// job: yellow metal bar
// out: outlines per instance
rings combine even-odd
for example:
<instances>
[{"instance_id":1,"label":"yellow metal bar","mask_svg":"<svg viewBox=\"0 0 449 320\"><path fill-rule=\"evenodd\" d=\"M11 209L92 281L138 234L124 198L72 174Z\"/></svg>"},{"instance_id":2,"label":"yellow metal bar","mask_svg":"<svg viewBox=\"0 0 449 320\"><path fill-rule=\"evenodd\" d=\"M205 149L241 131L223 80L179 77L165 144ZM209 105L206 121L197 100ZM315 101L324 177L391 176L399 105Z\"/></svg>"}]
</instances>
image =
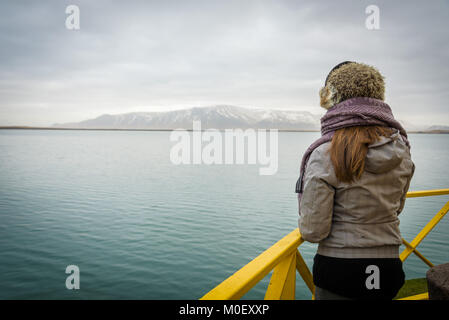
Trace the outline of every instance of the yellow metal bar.
<instances>
[{"instance_id":1,"label":"yellow metal bar","mask_svg":"<svg viewBox=\"0 0 449 320\"><path fill-rule=\"evenodd\" d=\"M424 293L403 298L397 300L428 300L429 298L428 292L426 293Z\"/></svg>"},{"instance_id":2,"label":"yellow metal bar","mask_svg":"<svg viewBox=\"0 0 449 320\"><path fill-rule=\"evenodd\" d=\"M408 192L406 195L407 198L420 197L429 196L448 195L449 193L449 189L437 189L433 190L415 191Z\"/></svg>"},{"instance_id":3,"label":"yellow metal bar","mask_svg":"<svg viewBox=\"0 0 449 320\"><path fill-rule=\"evenodd\" d=\"M428 234L439 222L445 215L449 210L449 200L438 212L427 224L410 243L410 246L407 246L401 254L399 258L403 261L405 261L408 257L416 248L420 243Z\"/></svg>"},{"instance_id":4,"label":"yellow metal bar","mask_svg":"<svg viewBox=\"0 0 449 320\"><path fill-rule=\"evenodd\" d=\"M275 268L266 296L270 297L276 285L280 283L284 285L281 294L277 293L276 297L283 298L294 298L294 281L295 271L292 276L292 270L295 266L312 293L312 300L314 297L314 287L312 275L299 252L296 248L304 241L301 237L299 230L297 228L232 275L201 298L205 300L208 299L218 300L227 299L239 299L245 294L271 271ZM401 260L405 261L409 255L413 252L429 266L433 266L431 262L424 257L416 248L420 243L443 217L449 210L449 200L410 243L402 239L406 247L400 256ZM437 190L414 191L406 193L408 198L444 195L449 195L449 189L435 189ZM400 299L403 300L415 300L428 299L428 293ZM275 280L279 278L284 281Z\"/></svg>"},{"instance_id":5,"label":"yellow metal bar","mask_svg":"<svg viewBox=\"0 0 449 320\"><path fill-rule=\"evenodd\" d=\"M265 295L265 300L295 300L296 270L296 256L295 252L294 252L285 258L274 268L272 276Z\"/></svg>"},{"instance_id":6,"label":"yellow metal bar","mask_svg":"<svg viewBox=\"0 0 449 320\"><path fill-rule=\"evenodd\" d=\"M313 277L303 258L298 250L296 250L296 268L301 276L308 287L312 294L314 294L315 287L313 281Z\"/></svg>"},{"instance_id":7,"label":"yellow metal bar","mask_svg":"<svg viewBox=\"0 0 449 320\"><path fill-rule=\"evenodd\" d=\"M435 266L425 257L415 248L412 247L410 243L409 243L404 239L402 239L403 244L407 247L413 250L413 253L416 255L425 263L430 267L431 267Z\"/></svg>"},{"instance_id":8,"label":"yellow metal bar","mask_svg":"<svg viewBox=\"0 0 449 320\"><path fill-rule=\"evenodd\" d=\"M281 260L289 254L295 251L298 246L304 241L301 237L298 227L286 236L235 273L213 289L201 298L203 300L226 300L239 299L270 272Z\"/></svg>"}]
</instances>

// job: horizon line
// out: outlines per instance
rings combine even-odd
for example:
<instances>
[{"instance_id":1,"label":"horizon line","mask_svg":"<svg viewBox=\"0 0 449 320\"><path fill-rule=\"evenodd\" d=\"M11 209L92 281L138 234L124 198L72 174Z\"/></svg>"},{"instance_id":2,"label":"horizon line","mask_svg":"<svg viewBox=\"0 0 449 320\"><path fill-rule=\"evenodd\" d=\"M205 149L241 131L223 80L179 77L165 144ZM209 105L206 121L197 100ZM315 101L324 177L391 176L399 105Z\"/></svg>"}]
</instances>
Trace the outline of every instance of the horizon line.
<instances>
[{"instance_id":1,"label":"horizon line","mask_svg":"<svg viewBox=\"0 0 449 320\"><path fill-rule=\"evenodd\" d=\"M25 126L0 126L0 130L56 130L89 131L162 131L160 132L169 131L187 131L191 132L196 131L206 131L211 129L207 129L195 130L186 128L166 129L137 128L73 128L51 127ZM220 131L224 131L228 129L242 129L273 130L277 130L280 132L320 132L320 130L304 129L286 129L264 128L236 128L214 129ZM407 133L417 133L440 134L449 134L449 129L447 130L407 130Z\"/></svg>"}]
</instances>

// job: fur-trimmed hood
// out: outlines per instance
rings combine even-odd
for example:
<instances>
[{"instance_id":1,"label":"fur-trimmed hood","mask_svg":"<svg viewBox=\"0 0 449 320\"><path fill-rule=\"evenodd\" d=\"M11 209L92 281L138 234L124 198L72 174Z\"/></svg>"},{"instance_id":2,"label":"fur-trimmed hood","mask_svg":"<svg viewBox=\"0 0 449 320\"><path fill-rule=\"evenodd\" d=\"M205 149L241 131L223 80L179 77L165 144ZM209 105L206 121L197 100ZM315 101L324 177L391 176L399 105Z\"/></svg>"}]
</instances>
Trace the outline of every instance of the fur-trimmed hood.
<instances>
[{"instance_id":1,"label":"fur-trimmed hood","mask_svg":"<svg viewBox=\"0 0 449 320\"><path fill-rule=\"evenodd\" d=\"M376 68L362 63L350 62L334 68L329 74L325 85L320 91L320 104L323 108L328 109L334 105L351 98L360 97L376 98L374 99L384 100L385 90L385 85L384 78Z\"/></svg>"}]
</instances>

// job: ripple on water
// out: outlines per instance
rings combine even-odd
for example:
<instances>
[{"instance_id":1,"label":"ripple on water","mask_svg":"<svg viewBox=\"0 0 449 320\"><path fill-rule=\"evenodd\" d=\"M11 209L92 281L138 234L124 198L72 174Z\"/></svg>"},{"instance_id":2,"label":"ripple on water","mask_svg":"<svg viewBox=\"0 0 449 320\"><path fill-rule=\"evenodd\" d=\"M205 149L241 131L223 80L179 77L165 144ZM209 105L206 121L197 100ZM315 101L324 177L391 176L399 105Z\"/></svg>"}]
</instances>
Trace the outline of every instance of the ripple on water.
<instances>
[{"instance_id":1,"label":"ripple on water","mask_svg":"<svg viewBox=\"0 0 449 320\"><path fill-rule=\"evenodd\" d=\"M297 177L301 155L317 135L306 133L279 133L279 172L272 176L258 176L258 168L250 166L174 166L169 161L170 144L168 132L105 132L0 130L0 215L2 223L0 227L0 298L87 299L197 299L295 228L297 223L297 200L292 188ZM440 135L410 135L413 159L417 168L410 190L448 187L444 172L449 153L449 139ZM444 203L448 197L409 199L401 216L401 231L406 240L411 240ZM447 252L449 219L445 218L420 245L420 250L434 263L447 262ZM71 264L79 265L81 272L81 290L74 292L65 289L65 267ZM413 256L404 264L408 278L422 277L427 268L420 260ZM316 244L303 243L299 249L310 268L316 249ZM262 299L269 281L267 277L243 298ZM307 287L297 279L297 298L310 299Z\"/></svg>"}]
</instances>

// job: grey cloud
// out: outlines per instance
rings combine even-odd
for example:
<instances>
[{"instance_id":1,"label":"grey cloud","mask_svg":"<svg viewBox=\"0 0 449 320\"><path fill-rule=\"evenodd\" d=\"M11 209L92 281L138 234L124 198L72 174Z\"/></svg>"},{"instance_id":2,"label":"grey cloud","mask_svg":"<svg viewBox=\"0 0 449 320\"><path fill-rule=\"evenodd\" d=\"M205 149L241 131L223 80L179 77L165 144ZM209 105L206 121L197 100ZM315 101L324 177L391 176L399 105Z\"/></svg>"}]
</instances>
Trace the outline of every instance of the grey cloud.
<instances>
[{"instance_id":1,"label":"grey cloud","mask_svg":"<svg viewBox=\"0 0 449 320\"><path fill-rule=\"evenodd\" d=\"M422 2L376 1L381 13L381 30L370 31L365 28L365 8L371 1L217 1L13 1L0 3L0 125L46 125L56 122L77 121L106 112L150 111L154 109L217 103L277 108L304 109L319 112L317 93L328 71L340 61L350 59L376 65L386 77L388 101L398 117L428 124L449 124L449 113L446 107L449 70L446 66L449 54L448 21L449 5L444 1ZM65 6L76 3L81 9L81 31L70 31L65 28Z\"/></svg>"}]
</instances>

